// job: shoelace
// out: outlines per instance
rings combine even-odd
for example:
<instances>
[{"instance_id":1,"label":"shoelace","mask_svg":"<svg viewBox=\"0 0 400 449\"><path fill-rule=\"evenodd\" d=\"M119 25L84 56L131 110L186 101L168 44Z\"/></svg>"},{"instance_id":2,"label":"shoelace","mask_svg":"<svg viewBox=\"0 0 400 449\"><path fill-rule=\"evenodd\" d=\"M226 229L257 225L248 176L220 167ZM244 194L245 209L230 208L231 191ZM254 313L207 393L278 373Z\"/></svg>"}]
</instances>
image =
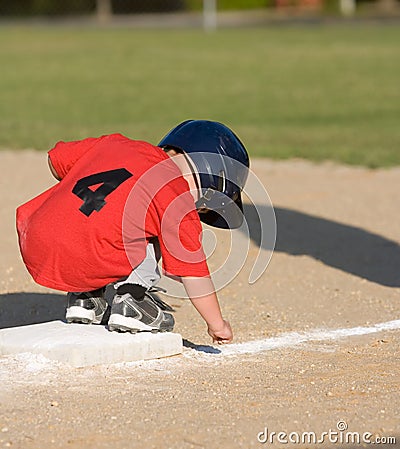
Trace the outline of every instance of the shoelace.
<instances>
[{"instance_id":1,"label":"shoelace","mask_svg":"<svg viewBox=\"0 0 400 449\"><path fill-rule=\"evenodd\" d=\"M174 309L168 304L162 300L157 296L150 294L152 293L161 292L159 291L166 293L166 290L160 287L156 287L154 286L149 289L148 289L146 293L150 293L148 296L160 309L164 311L175 312L175 309Z\"/></svg>"}]
</instances>

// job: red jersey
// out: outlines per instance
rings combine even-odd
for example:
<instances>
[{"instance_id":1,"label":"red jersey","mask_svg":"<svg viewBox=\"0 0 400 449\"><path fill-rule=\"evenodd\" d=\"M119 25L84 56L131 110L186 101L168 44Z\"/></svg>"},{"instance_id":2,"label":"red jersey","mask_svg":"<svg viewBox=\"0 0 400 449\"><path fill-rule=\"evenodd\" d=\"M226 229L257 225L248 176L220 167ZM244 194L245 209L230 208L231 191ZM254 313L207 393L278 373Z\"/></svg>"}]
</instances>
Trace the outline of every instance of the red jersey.
<instances>
[{"instance_id":1,"label":"red jersey","mask_svg":"<svg viewBox=\"0 0 400 449\"><path fill-rule=\"evenodd\" d=\"M21 253L28 270L36 282L47 287L65 291L90 291L127 276L145 258L147 242L156 237L160 244L163 268L169 275L207 277L209 272L201 244L202 227L187 183L176 165L163 150L145 142L131 140L119 133L98 138L90 138L74 142L59 142L49 153L50 161L62 181L17 209L17 228Z\"/></svg>"}]
</instances>

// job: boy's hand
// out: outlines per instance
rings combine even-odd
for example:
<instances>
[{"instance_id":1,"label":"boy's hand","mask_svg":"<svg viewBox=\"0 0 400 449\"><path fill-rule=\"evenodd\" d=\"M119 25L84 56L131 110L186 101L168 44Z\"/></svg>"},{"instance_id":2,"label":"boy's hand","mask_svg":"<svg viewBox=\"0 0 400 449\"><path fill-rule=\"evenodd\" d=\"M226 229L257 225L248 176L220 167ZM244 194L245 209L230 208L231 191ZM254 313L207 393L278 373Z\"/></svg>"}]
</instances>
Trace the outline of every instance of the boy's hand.
<instances>
[{"instance_id":1,"label":"boy's hand","mask_svg":"<svg viewBox=\"0 0 400 449\"><path fill-rule=\"evenodd\" d=\"M209 326L208 327L208 333L212 338L214 343L222 344L229 343L232 341L233 337L233 333L230 324L227 320L223 320L223 325L219 328L213 328Z\"/></svg>"},{"instance_id":2,"label":"boy's hand","mask_svg":"<svg viewBox=\"0 0 400 449\"><path fill-rule=\"evenodd\" d=\"M231 327L228 321L223 319L213 283L210 277L182 277L182 282L191 301L194 306L208 325L208 333L212 338L214 343L222 344L231 342L233 338L233 335Z\"/></svg>"}]
</instances>

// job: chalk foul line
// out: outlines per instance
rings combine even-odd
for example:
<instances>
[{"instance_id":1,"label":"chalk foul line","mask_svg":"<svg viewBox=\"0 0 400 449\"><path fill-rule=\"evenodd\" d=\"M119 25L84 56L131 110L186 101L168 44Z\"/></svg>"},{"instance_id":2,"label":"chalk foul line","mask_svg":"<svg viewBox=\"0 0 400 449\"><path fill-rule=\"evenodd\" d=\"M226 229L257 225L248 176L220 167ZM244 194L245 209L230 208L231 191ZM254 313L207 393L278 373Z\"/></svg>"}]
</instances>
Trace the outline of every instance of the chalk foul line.
<instances>
[{"instance_id":1,"label":"chalk foul line","mask_svg":"<svg viewBox=\"0 0 400 449\"><path fill-rule=\"evenodd\" d=\"M194 357L218 358L222 356L231 356L249 354L254 354L275 349L293 347L312 341L319 342L336 340L354 336L361 336L391 330L396 330L400 329L400 320L395 320L376 324L368 327L341 328L337 329L316 329L306 332L295 332L285 333L279 336L258 340L215 347L207 346L193 345L191 351L185 351L185 356Z\"/></svg>"}]
</instances>

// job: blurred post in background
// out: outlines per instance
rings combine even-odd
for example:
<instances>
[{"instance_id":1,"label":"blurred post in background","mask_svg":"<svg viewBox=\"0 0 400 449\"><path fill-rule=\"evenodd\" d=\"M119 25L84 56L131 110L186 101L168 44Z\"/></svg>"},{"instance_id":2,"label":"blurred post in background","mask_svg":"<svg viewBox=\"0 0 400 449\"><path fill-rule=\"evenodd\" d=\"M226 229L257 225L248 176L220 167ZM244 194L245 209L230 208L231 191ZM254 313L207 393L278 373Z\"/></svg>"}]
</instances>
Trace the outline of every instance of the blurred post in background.
<instances>
[{"instance_id":1,"label":"blurred post in background","mask_svg":"<svg viewBox=\"0 0 400 449\"><path fill-rule=\"evenodd\" d=\"M203 24L205 31L211 31L216 30L217 26L217 0L203 0Z\"/></svg>"},{"instance_id":2,"label":"blurred post in background","mask_svg":"<svg viewBox=\"0 0 400 449\"><path fill-rule=\"evenodd\" d=\"M96 9L97 17L99 22L102 23L109 22L112 17L112 0L96 0Z\"/></svg>"},{"instance_id":3,"label":"blurred post in background","mask_svg":"<svg viewBox=\"0 0 400 449\"><path fill-rule=\"evenodd\" d=\"M356 10L356 1L354 0L340 0L340 9L341 13L345 16L353 16Z\"/></svg>"}]
</instances>

